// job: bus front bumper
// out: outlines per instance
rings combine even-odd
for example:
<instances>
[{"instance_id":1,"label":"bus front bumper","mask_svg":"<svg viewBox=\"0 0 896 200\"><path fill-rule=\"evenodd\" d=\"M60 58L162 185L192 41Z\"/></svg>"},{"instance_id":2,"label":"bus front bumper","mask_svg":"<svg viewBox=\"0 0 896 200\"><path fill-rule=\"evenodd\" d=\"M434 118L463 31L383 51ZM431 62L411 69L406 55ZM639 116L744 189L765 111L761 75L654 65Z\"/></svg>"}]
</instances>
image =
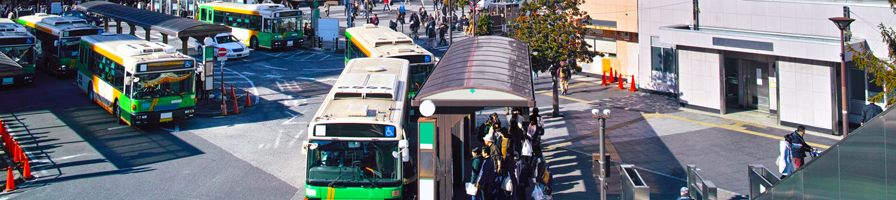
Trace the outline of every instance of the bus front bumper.
<instances>
[{"instance_id":1,"label":"bus front bumper","mask_svg":"<svg viewBox=\"0 0 896 200\"><path fill-rule=\"evenodd\" d=\"M0 85L12 85L21 84L32 83L33 81L33 74L23 74L19 75L9 76L4 77L0 77Z\"/></svg>"},{"instance_id":2,"label":"bus front bumper","mask_svg":"<svg viewBox=\"0 0 896 200\"><path fill-rule=\"evenodd\" d=\"M131 119L132 125L145 125L162 123L167 122L174 122L181 121L194 118L195 107L190 107L188 108L184 108L172 110L163 111L147 112L142 112L134 114L131 114Z\"/></svg>"},{"instance_id":3,"label":"bus front bumper","mask_svg":"<svg viewBox=\"0 0 896 200\"><path fill-rule=\"evenodd\" d=\"M296 39L274 41L272 41L272 48L277 48L290 47L302 45L303 41L303 39L301 38L296 38Z\"/></svg>"}]
</instances>

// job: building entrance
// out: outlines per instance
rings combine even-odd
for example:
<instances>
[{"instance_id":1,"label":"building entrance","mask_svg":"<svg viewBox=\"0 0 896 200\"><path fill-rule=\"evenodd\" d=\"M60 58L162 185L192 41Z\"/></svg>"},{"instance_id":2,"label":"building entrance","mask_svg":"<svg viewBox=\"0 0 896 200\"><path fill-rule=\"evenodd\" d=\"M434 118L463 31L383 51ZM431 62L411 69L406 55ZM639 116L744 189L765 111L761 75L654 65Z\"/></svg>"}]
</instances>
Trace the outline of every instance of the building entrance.
<instances>
[{"instance_id":1,"label":"building entrance","mask_svg":"<svg viewBox=\"0 0 896 200\"><path fill-rule=\"evenodd\" d=\"M768 112L769 110L769 63L735 58L725 57L724 61L725 87L725 104L729 113L739 111L756 110L762 112Z\"/></svg>"}]
</instances>

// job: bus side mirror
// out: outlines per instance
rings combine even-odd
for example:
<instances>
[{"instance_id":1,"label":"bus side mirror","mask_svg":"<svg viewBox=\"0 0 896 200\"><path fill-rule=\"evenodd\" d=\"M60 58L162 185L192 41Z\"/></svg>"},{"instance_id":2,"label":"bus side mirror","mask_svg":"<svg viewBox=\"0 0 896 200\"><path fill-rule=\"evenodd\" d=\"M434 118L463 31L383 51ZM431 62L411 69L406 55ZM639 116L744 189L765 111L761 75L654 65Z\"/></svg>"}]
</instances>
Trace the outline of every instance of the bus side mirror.
<instances>
[{"instance_id":1,"label":"bus side mirror","mask_svg":"<svg viewBox=\"0 0 896 200\"><path fill-rule=\"evenodd\" d=\"M57 47L59 43L58 39L57 41L56 39L54 42L54 47Z\"/></svg>"}]
</instances>

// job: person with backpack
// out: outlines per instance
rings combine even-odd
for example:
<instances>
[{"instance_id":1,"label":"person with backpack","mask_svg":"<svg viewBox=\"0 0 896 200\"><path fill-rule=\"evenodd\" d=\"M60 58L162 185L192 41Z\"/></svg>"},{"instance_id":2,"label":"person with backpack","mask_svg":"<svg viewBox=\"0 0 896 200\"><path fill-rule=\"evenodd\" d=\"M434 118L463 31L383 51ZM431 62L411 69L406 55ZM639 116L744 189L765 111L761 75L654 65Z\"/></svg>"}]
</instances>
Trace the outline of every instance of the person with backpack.
<instances>
[{"instance_id":1,"label":"person with backpack","mask_svg":"<svg viewBox=\"0 0 896 200\"><path fill-rule=\"evenodd\" d=\"M370 22L369 23L374 25L377 26L378 26L379 22L379 20L377 14L374 14L373 18L370 18Z\"/></svg>"},{"instance_id":2,"label":"person with backpack","mask_svg":"<svg viewBox=\"0 0 896 200\"><path fill-rule=\"evenodd\" d=\"M790 134L792 138L791 145L791 150L794 162L794 169L799 169L805 162L805 157L807 156L805 152L810 152L814 151L814 148L807 144L803 136L805 133L805 126L799 125L797 130Z\"/></svg>"}]
</instances>

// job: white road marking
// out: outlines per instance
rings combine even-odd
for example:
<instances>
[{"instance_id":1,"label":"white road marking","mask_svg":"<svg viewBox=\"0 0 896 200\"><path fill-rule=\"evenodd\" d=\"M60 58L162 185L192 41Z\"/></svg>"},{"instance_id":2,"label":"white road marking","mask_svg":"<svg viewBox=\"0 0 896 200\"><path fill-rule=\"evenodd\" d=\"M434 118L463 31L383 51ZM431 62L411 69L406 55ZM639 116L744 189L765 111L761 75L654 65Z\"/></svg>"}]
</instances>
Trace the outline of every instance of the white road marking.
<instances>
[{"instance_id":1,"label":"white road marking","mask_svg":"<svg viewBox=\"0 0 896 200\"><path fill-rule=\"evenodd\" d=\"M225 67L222 69L224 69L231 72L235 73L243 78L248 81L249 81L249 85L250 84L253 91L253 94L255 94L255 101L253 102L259 102L259 94L257 89L254 84L250 79L246 77L241 74L237 73L237 72L232 70Z\"/></svg>"},{"instance_id":2,"label":"white road marking","mask_svg":"<svg viewBox=\"0 0 896 200\"><path fill-rule=\"evenodd\" d=\"M280 78L283 76L275 75L267 75L263 77L272 78Z\"/></svg>"},{"instance_id":3,"label":"white road marking","mask_svg":"<svg viewBox=\"0 0 896 200\"><path fill-rule=\"evenodd\" d=\"M177 125L176 124L173 130L172 129L168 129L160 127L158 128L171 132L179 132L179 126Z\"/></svg>"},{"instance_id":4,"label":"white road marking","mask_svg":"<svg viewBox=\"0 0 896 200\"><path fill-rule=\"evenodd\" d=\"M242 74L249 75L254 75L254 73L248 72L241 72Z\"/></svg>"},{"instance_id":5,"label":"white road marking","mask_svg":"<svg viewBox=\"0 0 896 200\"><path fill-rule=\"evenodd\" d=\"M283 68L274 67L266 65L262 65L263 67L272 69L283 70L285 71L289 69Z\"/></svg>"},{"instance_id":6,"label":"white road marking","mask_svg":"<svg viewBox=\"0 0 896 200\"><path fill-rule=\"evenodd\" d=\"M278 148L280 142L281 136L282 138L283 133L278 133L276 138L274 142L273 148L276 148L274 149Z\"/></svg>"},{"instance_id":7,"label":"white road marking","mask_svg":"<svg viewBox=\"0 0 896 200\"><path fill-rule=\"evenodd\" d=\"M128 126L119 126L117 127L113 127L106 129L109 130L114 130L124 128L130 127Z\"/></svg>"},{"instance_id":8,"label":"white road marking","mask_svg":"<svg viewBox=\"0 0 896 200\"><path fill-rule=\"evenodd\" d=\"M262 149L264 146L264 144L260 144L258 148L258 149Z\"/></svg>"}]
</instances>

